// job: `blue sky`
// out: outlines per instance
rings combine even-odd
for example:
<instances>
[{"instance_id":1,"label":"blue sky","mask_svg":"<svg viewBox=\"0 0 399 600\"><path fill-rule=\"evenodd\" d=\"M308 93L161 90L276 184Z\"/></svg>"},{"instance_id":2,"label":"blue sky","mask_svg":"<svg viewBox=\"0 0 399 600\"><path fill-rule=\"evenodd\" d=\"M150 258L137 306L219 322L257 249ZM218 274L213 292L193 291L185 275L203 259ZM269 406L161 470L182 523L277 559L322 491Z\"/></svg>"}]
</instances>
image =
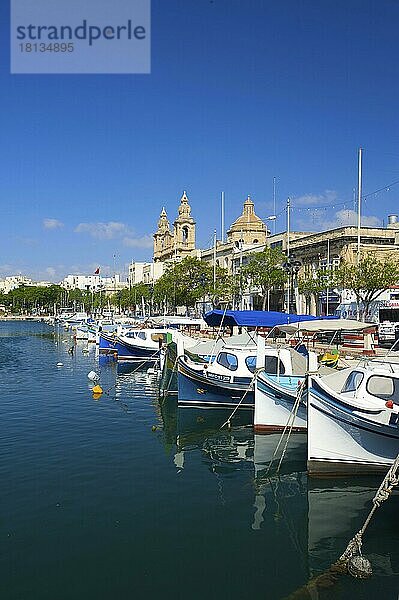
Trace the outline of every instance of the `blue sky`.
<instances>
[{"instance_id":1,"label":"blue sky","mask_svg":"<svg viewBox=\"0 0 399 600\"><path fill-rule=\"evenodd\" d=\"M152 256L152 236L162 205L173 222L182 190L187 190L197 224L197 246L208 246L215 226L220 231L220 190L226 191L226 225L239 216L244 198L250 194L261 217L272 214L272 178L277 177L278 214L288 197L292 197L294 229L316 230L350 220L357 177L357 148L364 147L363 192L367 194L399 179L398 76L398 41L399 3L394 0L292 0L275 2L256 0L152 0L152 73L147 75L9 75L9 15L7 1L0 4L1 41L0 62L0 277L20 271L38 278L58 280L70 271L91 272L97 265L113 267L113 254L118 269L132 259L145 260ZM364 224L381 224L388 214L398 212L399 184L368 198L364 204ZM279 230L285 227L283 214L276 223ZM316 209L327 204L335 208Z\"/></svg>"}]
</instances>

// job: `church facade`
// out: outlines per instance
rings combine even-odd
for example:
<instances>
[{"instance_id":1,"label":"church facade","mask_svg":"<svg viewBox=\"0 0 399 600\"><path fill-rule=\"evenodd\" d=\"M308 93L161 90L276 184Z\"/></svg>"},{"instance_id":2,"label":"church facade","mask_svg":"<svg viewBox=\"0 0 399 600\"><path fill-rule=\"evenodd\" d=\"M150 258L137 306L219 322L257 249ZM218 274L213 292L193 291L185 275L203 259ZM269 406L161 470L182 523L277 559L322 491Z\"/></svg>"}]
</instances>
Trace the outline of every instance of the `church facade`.
<instances>
[{"instance_id":1,"label":"church facade","mask_svg":"<svg viewBox=\"0 0 399 600\"><path fill-rule=\"evenodd\" d=\"M191 255L195 249L195 243L196 223L191 214L191 209L186 192L184 190L178 209L178 215L173 224L173 230L172 232L165 208L162 209L158 223L157 229L153 236L154 238L154 251L153 258L154 262L162 262L171 259L179 259Z\"/></svg>"}]
</instances>

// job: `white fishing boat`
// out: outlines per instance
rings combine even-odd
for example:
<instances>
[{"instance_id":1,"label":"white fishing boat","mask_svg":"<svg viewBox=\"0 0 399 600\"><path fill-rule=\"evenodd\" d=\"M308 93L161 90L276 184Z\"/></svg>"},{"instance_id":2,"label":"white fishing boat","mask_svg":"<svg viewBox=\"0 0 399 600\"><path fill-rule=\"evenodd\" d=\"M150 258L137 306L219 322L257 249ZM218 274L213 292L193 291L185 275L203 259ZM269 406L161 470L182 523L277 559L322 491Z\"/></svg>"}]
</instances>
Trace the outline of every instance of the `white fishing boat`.
<instances>
[{"instance_id":1,"label":"white fishing boat","mask_svg":"<svg viewBox=\"0 0 399 600\"><path fill-rule=\"evenodd\" d=\"M264 349L265 343L263 338L258 337L257 370L255 392L255 403L254 426L256 431L261 432L282 431L288 424L293 431L306 432L307 428L307 392L306 377L309 372L324 374L329 373L329 368L322 364L318 364L317 354L307 349L303 341L304 336L314 336L321 332L330 334L333 344L334 336L344 331L361 331L375 326L355 321L340 319L332 320L315 320L306 322L302 321L286 325L280 325L275 328L298 339L297 350L288 347L277 349L277 353L275 358L266 359L265 366Z\"/></svg>"},{"instance_id":2,"label":"white fishing boat","mask_svg":"<svg viewBox=\"0 0 399 600\"><path fill-rule=\"evenodd\" d=\"M389 468L399 451L399 361L390 358L388 362L374 360L364 364L325 376L310 375L309 379L308 400L308 469L310 473L375 472Z\"/></svg>"},{"instance_id":3,"label":"white fishing boat","mask_svg":"<svg viewBox=\"0 0 399 600\"><path fill-rule=\"evenodd\" d=\"M311 352L304 355L293 348L275 348L273 354L270 348L264 348L264 339L259 336L258 341L257 364L258 368L256 376L255 395L254 429L258 432L269 432L282 431L289 424L293 431L306 433L307 425L306 397L305 388L305 378L310 366L313 370L317 369L317 357L315 353Z\"/></svg>"}]
</instances>

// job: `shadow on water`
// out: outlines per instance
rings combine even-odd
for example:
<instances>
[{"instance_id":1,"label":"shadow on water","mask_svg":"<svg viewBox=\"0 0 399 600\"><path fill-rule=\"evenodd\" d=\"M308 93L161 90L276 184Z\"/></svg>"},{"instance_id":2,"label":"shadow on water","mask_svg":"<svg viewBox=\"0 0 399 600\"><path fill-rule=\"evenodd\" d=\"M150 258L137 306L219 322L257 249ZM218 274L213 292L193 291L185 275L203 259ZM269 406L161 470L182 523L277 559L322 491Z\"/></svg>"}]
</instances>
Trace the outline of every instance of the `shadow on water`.
<instances>
[{"instance_id":1,"label":"shadow on water","mask_svg":"<svg viewBox=\"0 0 399 600\"><path fill-rule=\"evenodd\" d=\"M289 598L293 600L352 598L368 599L383 591L385 598L397 598L399 567L399 542L396 521L397 504L399 495L395 493L390 501L378 511L365 538L363 553L372 561L373 577L367 581L357 580L345 575L334 581L325 581L318 586L308 582L324 572L341 555L351 537L360 529L370 509L372 500L381 480L377 477L369 476L346 478L308 478L306 471L306 434L292 434L279 473L269 466L281 434L257 435L247 426L219 429L229 415L229 411L177 407L177 402L169 401L161 405L164 433L164 444L173 455L173 463L178 470L190 468L190 455L199 450L203 457L202 464L217 476L222 497L232 472L243 471L251 475L246 484L252 489L252 499L247 508L253 532L267 532L268 538L265 542L265 574L269 578L271 598ZM281 561L286 563L293 583L288 587L285 582L273 583L272 574L268 572L268 558L271 552L279 556ZM289 563L291 555L296 563Z\"/></svg>"}]
</instances>

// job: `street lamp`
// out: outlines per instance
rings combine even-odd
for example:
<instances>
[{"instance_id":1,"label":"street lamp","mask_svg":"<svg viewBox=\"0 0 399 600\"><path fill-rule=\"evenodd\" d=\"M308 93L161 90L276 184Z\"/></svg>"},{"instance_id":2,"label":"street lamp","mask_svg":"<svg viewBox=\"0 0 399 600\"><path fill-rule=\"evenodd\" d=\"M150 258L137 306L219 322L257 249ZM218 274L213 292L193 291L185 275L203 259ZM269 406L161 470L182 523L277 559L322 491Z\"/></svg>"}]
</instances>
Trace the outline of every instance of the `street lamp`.
<instances>
[{"instance_id":1,"label":"street lamp","mask_svg":"<svg viewBox=\"0 0 399 600\"><path fill-rule=\"evenodd\" d=\"M287 313L290 313L291 297L291 287L292 283L294 283L302 265L302 262L298 260L293 260L288 258L286 262L282 265L284 269L288 275L287 299Z\"/></svg>"},{"instance_id":2,"label":"street lamp","mask_svg":"<svg viewBox=\"0 0 399 600\"><path fill-rule=\"evenodd\" d=\"M205 289L206 279L207 279L204 273L201 273L199 280L200 286L201 286L203 291L202 310L202 315L206 314L205 313Z\"/></svg>"},{"instance_id":3,"label":"street lamp","mask_svg":"<svg viewBox=\"0 0 399 600\"><path fill-rule=\"evenodd\" d=\"M154 285L152 284L149 285L150 301L150 309L151 313L150 316L153 316L153 301L154 289Z\"/></svg>"}]
</instances>

